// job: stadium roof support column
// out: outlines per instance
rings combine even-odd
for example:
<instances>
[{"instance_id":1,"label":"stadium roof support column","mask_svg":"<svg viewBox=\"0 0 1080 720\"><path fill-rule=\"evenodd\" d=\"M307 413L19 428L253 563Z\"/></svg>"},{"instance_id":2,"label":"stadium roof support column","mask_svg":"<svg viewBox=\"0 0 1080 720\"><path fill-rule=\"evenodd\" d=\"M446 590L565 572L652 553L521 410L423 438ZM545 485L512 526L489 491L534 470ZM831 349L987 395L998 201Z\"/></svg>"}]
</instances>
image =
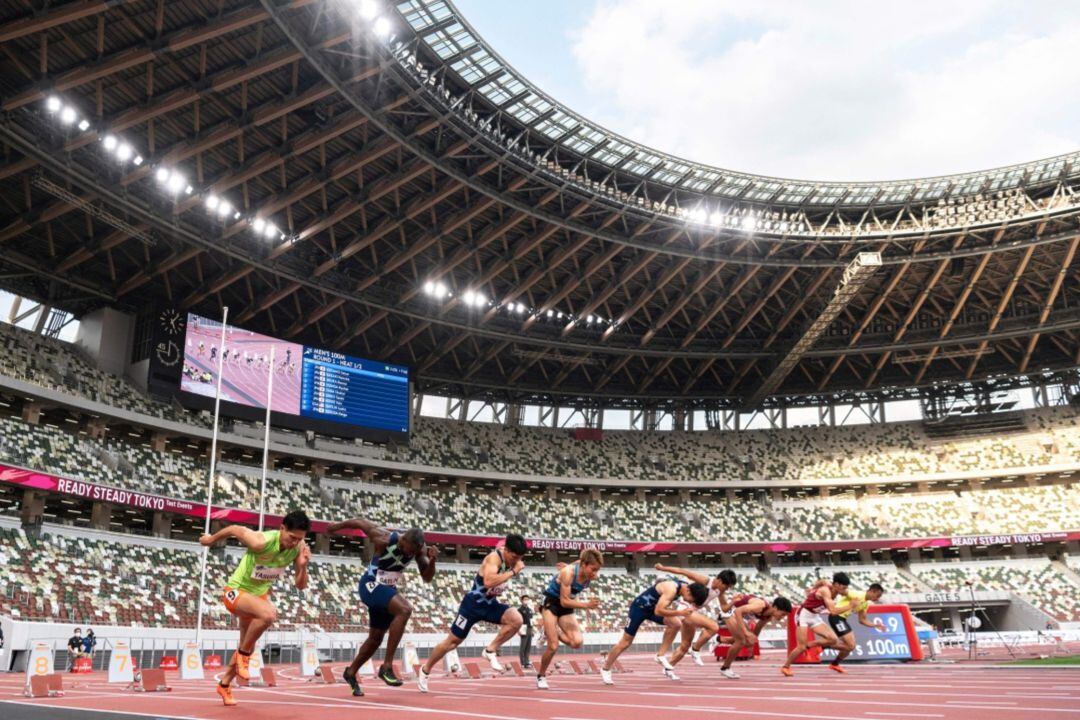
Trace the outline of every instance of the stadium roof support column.
<instances>
[{"instance_id":1,"label":"stadium roof support column","mask_svg":"<svg viewBox=\"0 0 1080 720\"><path fill-rule=\"evenodd\" d=\"M830 301L810 326L769 375L761 383L746 403L746 408L757 408L763 400L775 391L803 356L817 341L843 309L882 265L881 254L876 252L862 252L857 255L845 269L842 277Z\"/></svg>"}]
</instances>

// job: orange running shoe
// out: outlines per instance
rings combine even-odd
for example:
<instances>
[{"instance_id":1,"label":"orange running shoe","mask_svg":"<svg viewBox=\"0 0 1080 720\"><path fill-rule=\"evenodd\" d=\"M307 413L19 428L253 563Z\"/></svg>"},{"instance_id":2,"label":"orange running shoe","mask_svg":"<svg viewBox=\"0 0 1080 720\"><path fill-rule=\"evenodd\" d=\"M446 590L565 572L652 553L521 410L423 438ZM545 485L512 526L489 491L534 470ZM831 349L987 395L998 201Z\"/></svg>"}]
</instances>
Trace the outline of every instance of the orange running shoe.
<instances>
[{"instance_id":1,"label":"orange running shoe","mask_svg":"<svg viewBox=\"0 0 1080 720\"><path fill-rule=\"evenodd\" d=\"M834 671L841 674L845 674L848 672L842 666L834 664L829 664L829 668Z\"/></svg>"},{"instance_id":2,"label":"orange running shoe","mask_svg":"<svg viewBox=\"0 0 1080 720\"><path fill-rule=\"evenodd\" d=\"M219 683L216 687L217 693L222 699L225 706L233 706L237 705L237 702L233 696L231 687L223 686Z\"/></svg>"},{"instance_id":3,"label":"orange running shoe","mask_svg":"<svg viewBox=\"0 0 1080 720\"><path fill-rule=\"evenodd\" d=\"M789 667L781 667L781 673L788 677L793 677L795 672Z\"/></svg>"},{"instance_id":4,"label":"orange running shoe","mask_svg":"<svg viewBox=\"0 0 1080 720\"><path fill-rule=\"evenodd\" d=\"M237 676L245 680L250 679L249 671L250 655L243 655L238 651L233 654L232 662L235 666Z\"/></svg>"}]
</instances>

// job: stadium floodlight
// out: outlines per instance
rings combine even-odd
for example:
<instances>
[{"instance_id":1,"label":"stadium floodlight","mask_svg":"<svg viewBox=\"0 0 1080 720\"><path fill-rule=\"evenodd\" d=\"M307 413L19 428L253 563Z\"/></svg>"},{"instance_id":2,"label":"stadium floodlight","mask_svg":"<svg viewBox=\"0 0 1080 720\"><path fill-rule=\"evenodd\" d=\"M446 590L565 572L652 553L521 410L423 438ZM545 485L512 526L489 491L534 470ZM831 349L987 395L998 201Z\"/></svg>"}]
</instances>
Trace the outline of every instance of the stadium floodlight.
<instances>
[{"instance_id":1,"label":"stadium floodlight","mask_svg":"<svg viewBox=\"0 0 1080 720\"><path fill-rule=\"evenodd\" d=\"M709 222L714 226L719 227L723 224L724 218L723 214L718 211L711 214L709 218Z\"/></svg>"},{"instance_id":2,"label":"stadium floodlight","mask_svg":"<svg viewBox=\"0 0 1080 720\"><path fill-rule=\"evenodd\" d=\"M179 193L184 188L187 183L185 176L177 171L170 174L166 184L168 190L175 195Z\"/></svg>"},{"instance_id":3,"label":"stadium floodlight","mask_svg":"<svg viewBox=\"0 0 1080 720\"><path fill-rule=\"evenodd\" d=\"M744 230L751 231L755 229L757 223L755 219L752 214L747 214L743 219L741 225Z\"/></svg>"},{"instance_id":4,"label":"stadium floodlight","mask_svg":"<svg viewBox=\"0 0 1080 720\"><path fill-rule=\"evenodd\" d=\"M279 228L272 222L268 222L265 229L264 233L264 237L268 239L272 238L276 236L281 235Z\"/></svg>"},{"instance_id":5,"label":"stadium floodlight","mask_svg":"<svg viewBox=\"0 0 1080 720\"><path fill-rule=\"evenodd\" d=\"M170 175L169 169L163 167L159 167L155 172L155 176L158 182L164 184L168 182Z\"/></svg>"},{"instance_id":6,"label":"stadium floodlight","mask_svg":"<svg viewBox=\"0 0 1080 720\"><path fill-rule=\"evenodd\" d=\"M62 105L61 101L57 96L53 95L48 97L46 101L46 108L49 112L53 113L57 112L61 109Z\"/></svg>"},{"instance_id":7,"label":"stadium floodlight","mask_svg":"<svg viewBox=\"0 0 1080 720\"><path fill-rule=\"evenodd\" d=\"M118 144L118 140L115 136L110 134L105 137L102 142L104 147L107 151L113 152L116 148Z\"/></svg>"},{"instance_id":8,"label":"stadium floodlight","mask_svg":"<svg viewBox=\"0 0 1080 720\"><path fill-rule=\"evenodd\" d=\"M220 218L225 218L232 211L232 207L230 203L225 200L221 200L217 208L217 213Z\"/></svg>"},{"instance_id":9,"label":"stadium floodlight","mask_svg":"<svg viewBox=\"0 0 1080 720\"><path fill-rule=\"evenodd\" d=\"M211 194L206 197L205 202L206 207L211 211L215 210L219 207L220 203L220 199L215 195Z\"/></svg>"},{"instance_id":10,"label":"stadium floodlight","mask_svg":"<svg viewBox=\"0 0 1080 720\"><path fill-rule=\"evenodd\" d=\"M60 121L66 125L70 125L74 123L78 116L74 108L65 105L60 112Z\"/></svg>"},{"instance_id":11,"label":"stadium floodlight","mask_svg":"<svg viewBox=\"0 0 1080 720\"><path fill-rule=\"evenodd\" d=\"M379 7L376 0L360 0L359 3L358 12L361 18L366 21L372 20L379 14Z\"/></svg>"},{"instance_id":12,"label":"stadium floodlight","mask_svg":"<svg viewBox=\"0 0 1080 720\"><path fill-rule=\"evenodd\" d=\"M259 234L262 234L266 226L266 221L260 217L256 217L252 222L252 226L255 232Z\"/></svg>"},{"instance_id":13,"label":"stadium floodlight","mask_svg":"<svg viewBox=\"0 0 1080 720\"><path fill-rule=\"evenodd\" d=\"M549 319L550 318L554 316L554 311L550 309L548 309L546 313L546 315Z\"/></svg>"},{"instance_id":14,"label":"stadium floodlight","mask_svg":"<svg viewBox=\"0 0 1080 720\"><path fill-rule=\"evenodd\" d=\"M78 123L78 129L85 132L90 126L89 120L83 119Z\"/></svg>"},{"instance_id":15,"label":"stadium floodlight","mask_svg":"<svg viewBox=\"0 0 1080 720\"><path fill-rule=\"evenodd\" d=\"M373 31L376 36L382 39L388 38L391 33L392 28L390 20L385 17L379 17L374 22L373 27Z\"/></svg>"},{"instance_id":16,"label":"stadium floodlight","mask_svg":"<svg viewBox=\"0 0 1080 720\"><path fill-rule=\"evenodd\" d=\"M122 162L127 162L133 156L133 150L130 144L126 143L121 143L116 150L116 158Z\"/></svg>"},{"instance_id":17,"label":"stadium floodlight","mask_svg":"<svg viewBox=\"0 0 1080 720\"><path fill-rule=\"evenodd\" d=\"M141 165L144 161L143 157L140 155L136 155L133 159L132 163L137 166L141 166Z\"/></svg>"},{"instance_id":18,"label":"stadium floodlight","mask_svg":"<svg viewBox=\"0 0 1080 720\"><path fill-rule=\"evenodd\" d=\"M425 283L423 287L426 294L430 296L434 295L435 289L435 283L429 280Z\"/></svg>"}]
</instances>

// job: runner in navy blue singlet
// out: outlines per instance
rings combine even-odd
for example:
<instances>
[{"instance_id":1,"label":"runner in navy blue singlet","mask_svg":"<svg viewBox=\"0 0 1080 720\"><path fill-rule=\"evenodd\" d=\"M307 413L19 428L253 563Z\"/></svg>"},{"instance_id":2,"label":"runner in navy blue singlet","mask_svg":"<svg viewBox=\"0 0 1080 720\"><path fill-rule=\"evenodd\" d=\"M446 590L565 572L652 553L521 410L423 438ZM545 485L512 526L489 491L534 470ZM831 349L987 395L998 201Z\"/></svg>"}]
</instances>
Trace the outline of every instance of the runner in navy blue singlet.
<instances>
[{"instance_id":1,"label":"runner in navy blue singlet","mask_svg":"<svg viewBox=\"0 0 1080 720\"><path fill-rule=\"evenodd\" d=\"M577 562L561 568L550 581L544 592L542 615L547 645L542 657L537 677L537 689L548 689L546 674L549 666L556 654L560 642L572 648L580 648L583 643L583 635L574 613L576 609L597 609L600 601L595 597L587 601L578 600L577 596L588 588L592 580L597 577L604 563L603 556L598 550L590 548L582 551Z\"/></svg>"},{"instance_id":2,"label":"runner in navy blue singlet","mask_svg":"<svg viewBox=\"0 0 1080 720\"><path fill-rule=\"evenodd\" d=\"M390 531L364 519L353 519L329 525L328 532L332 533L345 529L360 529L374 544L374 555L359 583L359 597L369 610L369 634L343 676L352 689L353 696L364 696L356 676L361 666L374 656L382 642L384 635L389 634L383 662L378 671L378 677L391 686L401 686L402 682L394 673L392 663L413 608L398 590L406 567L414 561L424 582L430 583L433 578L438 551L435 546L426 545L423 531L414 527L404 532Z\"/></svg>"},{"instance_id":3,"label":"runner in navy blue singlet","mask_svg":"<svg viewBox=\"0 0 1080 720\"><path fill-rule=\"evenodd\" d=\"M700 612L696 612L684 620L681 627L682 639L678 648L669 658L664 655L670 649L675 633L666 632L661 645L657 652L656 662L667 670L672 670L689 651L695 664L703 667L704 663L700 656L700 650L709 640L719 632L720 624L704 611L715 602L718 606L720 620L731 610L731 603L726 594L736 586L738 578L733 570L723 570L714 577L689 569L658 564L654 566L658 572L685 577L691 581L703 584L708 590L708 598ZM696 642L693 637L700 627L701 632Z\"/></svg>"},{"instance_id":4,"label":"runner in navy blue singlet","mask_svg":"<svg viewBox=\"0 0 1080 720\"><path fill-rule=\"evenodd\" d=\"M689 583L676 579L660 579L633 600L630 605L627 622L622 636L616 645L608 651L605 661L601 669L601 678L606 685L614 685L610 671L615 661L632 644L641 624L647 620L660 625L665 625L686 617L705 604L708 598L708 589L700 583ZM681 599L690 606L682 608L673 607L674 602ZM665 674L672 679L677 679L672 671L665 669Z\"/></svg>"},{"instance_id":5,"label":"runner in navy blue singlet","mask_svg":"<svg viewBox=\"0 0 1080 720\"><path fill-rule=\"evenodd\" d=\"M476 622L483 621L501 626L497 635L483 650L482 657L489 662L494 672L503 672L503 667L497 657L497 649L511 638L522 625L522 616L517 610L502 602L500 598L506 589L508 582L522 572L525 566L522 558L527 548L524 538L517 534L506 535L504 545L490 552L483 561L470 589L465 593L448 635L432 652L418 674L417 680L418 690L427 693L429 676L432 670L445 655L463 642Z\"/></svg>"}]
</instances>

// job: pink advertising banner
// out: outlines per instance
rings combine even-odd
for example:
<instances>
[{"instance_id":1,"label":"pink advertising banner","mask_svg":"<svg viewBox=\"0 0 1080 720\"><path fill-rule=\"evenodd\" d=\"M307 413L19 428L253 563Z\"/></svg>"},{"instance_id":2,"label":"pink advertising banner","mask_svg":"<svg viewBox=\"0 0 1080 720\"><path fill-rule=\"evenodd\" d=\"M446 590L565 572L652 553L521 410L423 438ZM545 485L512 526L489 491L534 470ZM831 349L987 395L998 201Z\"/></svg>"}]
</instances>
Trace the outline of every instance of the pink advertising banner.
<instances>
[{"instance_id":1,"label":"pink advertising banner","mask_svg":"<svg viewBox=\"0 0 1080 720\"><path fill-rule=\"evenodd\" d=\"M829 550L936 548L1059 542L1080 540L1080 531L893 539L868 539L813 541L714 542L659 542L534 538L527 540L533 550L578 551L587 547L594 547L606 552L640 553L655 552L775 552ZM26 488L78 497L91 501L104 502L158 512L205 517L206 505L190 501L171 498L61 477L7 465L0 463L0 482ZM425 532L429 541L438 544L460 544L477 547L495 547L503 541L502 537L438 532ZM211 513L212 519L239 524L257 525L259 515L255 512L214 506ZM313 532L324 532L329 523L322 520L313 520ZM281 520L280 516L266 515L266 527L275 528ZM359 530L345 533L362 536Z\"/></svg>"}]
</instances>

